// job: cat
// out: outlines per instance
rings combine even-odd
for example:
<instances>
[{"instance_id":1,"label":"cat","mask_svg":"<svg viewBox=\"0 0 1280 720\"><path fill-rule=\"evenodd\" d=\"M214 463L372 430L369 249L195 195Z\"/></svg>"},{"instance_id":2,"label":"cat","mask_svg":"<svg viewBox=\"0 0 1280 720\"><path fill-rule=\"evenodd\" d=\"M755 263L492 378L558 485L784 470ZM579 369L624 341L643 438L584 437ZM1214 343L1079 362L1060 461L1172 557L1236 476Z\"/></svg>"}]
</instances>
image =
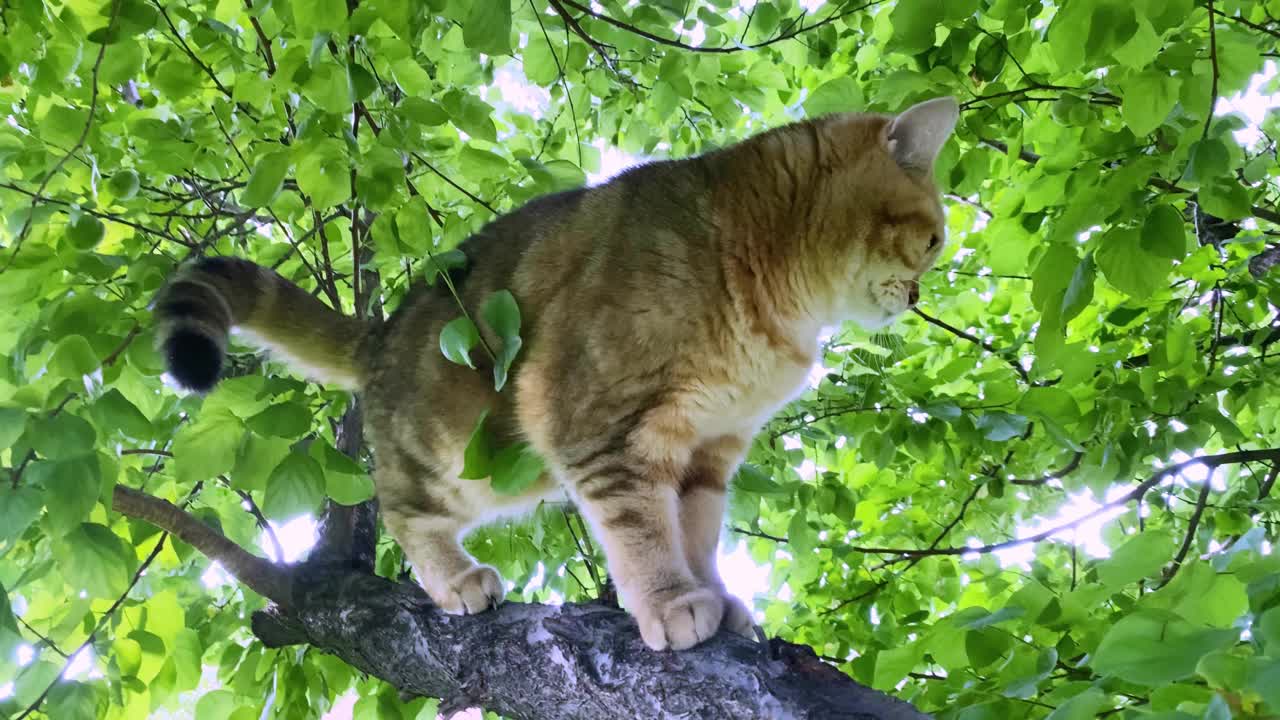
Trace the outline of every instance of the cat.
<instances>
[{"instance_id":1,"label":"cat","mask_svg":"<svg viewBox=\"0 0 1280 720\"><path fill-rule=\"evenodd\" d=\"M508 388L496 393L488 355L472 353L479 371L446 360L438 345L443 325L461 315L455 299L438 283L414 287L386 323L367 323L342 315L273 271L239 258L211 257L184 266L159 294L154 305L157 339L170 375L184 388L205 393L218 381L231 327L237 326L313 378L360 392L376 462L374 481L384 519L434 602L448 613L475 614L501 603L505 592L498 572L475 562L459 544L464 532L501 515L525 512L563 488L578 506L602 545L621 599L650 648L682 650L704 642L721 628L749 635L754 625L745 605L727 592L715 564L728 483L761 425L801 391L818 354L820 330L849 319L871 329L888 324L918 301L920 276L936 262L946 238L944 214L933 179L935 160L959 120L956 100L940 96L896 114L837 113L783 126L700 156L640 165L600 185L541 197L489 223L460 246L472 264L456 288L470 314L497 289L511 290L523 316L523 344ZM470 434L484 411L499 444L527 440L546 462L547 471L519 497L499 495L484 481L458 479ZM489 347L501 348L501 339L477 318Z\"/></svg>"}]
</instances>

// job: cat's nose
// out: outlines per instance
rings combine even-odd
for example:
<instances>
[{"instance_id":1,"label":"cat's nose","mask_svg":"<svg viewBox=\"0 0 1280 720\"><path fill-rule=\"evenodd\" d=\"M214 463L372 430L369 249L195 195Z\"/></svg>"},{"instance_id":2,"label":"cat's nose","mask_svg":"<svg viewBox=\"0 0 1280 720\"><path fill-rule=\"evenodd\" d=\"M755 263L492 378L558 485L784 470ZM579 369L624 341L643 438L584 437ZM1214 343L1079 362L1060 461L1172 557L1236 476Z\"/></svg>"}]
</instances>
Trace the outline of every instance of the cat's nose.
<instances>
[{"instance_id":1,"label":"cat's nose","mask_svg":"<svg viewBox=\"0 0 1280 720\"><path fill-rule=\"evenodd\" d=\"M919 299L919 283L913 280L908 282L907 291L908 307L914 307L917 303Z\"/></svg>"}]
</instances>

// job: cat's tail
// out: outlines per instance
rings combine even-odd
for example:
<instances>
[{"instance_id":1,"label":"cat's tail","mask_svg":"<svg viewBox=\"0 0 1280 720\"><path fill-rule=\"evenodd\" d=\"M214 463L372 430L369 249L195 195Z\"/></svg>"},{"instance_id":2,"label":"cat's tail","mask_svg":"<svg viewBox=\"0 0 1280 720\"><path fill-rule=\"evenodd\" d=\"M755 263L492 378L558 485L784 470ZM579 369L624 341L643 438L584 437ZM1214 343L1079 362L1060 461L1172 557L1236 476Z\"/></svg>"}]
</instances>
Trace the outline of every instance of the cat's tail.
<instances>
[{"instance_id":1,"label":"cat's tail","mask_svg":"<svg viewBox=\"0 0 1280 720\"><path fill-rule=\"evenodd\" d=\"M235 326L247 332L250 340L275 352L316 380L358 390L365 375L357 357L368 328L360 320L340 314L269 268L239 258L217 257L203 259L181 269L157 296L153 313L158 326L157 341L170 375L183 387L202 393L212 389L220 377L230 331Z\"/></svg>"}]
</instances>

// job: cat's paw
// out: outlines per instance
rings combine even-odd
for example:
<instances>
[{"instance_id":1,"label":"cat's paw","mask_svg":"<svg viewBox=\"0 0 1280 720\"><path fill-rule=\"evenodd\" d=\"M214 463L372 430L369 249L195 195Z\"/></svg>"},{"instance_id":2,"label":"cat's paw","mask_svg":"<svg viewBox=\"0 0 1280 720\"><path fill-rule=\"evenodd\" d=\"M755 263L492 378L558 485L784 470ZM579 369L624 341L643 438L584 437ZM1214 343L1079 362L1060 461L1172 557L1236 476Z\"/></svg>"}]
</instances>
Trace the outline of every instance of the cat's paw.
<instances>
[{"instance_id":1,"label":"cat's paw","mask_svg":"<svg viewBox=\"0 0 1280 720\"><path fill-rule=\"evenodd\" d=\"M496 607L502 603L505 595L502 579L495 569L488 566L476 566L449 579L448 588L445 596L436 603L447 613L461 615L475 614Z\"/></svg>"},{"instance_id":2,"label":"cat's paw","mask_svg":"<svg viewBox=\"0 0 1280 720\"><path fill-rule=\"evenodd\" d=\"M656 604L638 617L642 639L652 650L685 650L711 638L720 626L725 610L725 599L718 593L710 589L702 588L683 593Z\"/></svg>"},{"instance_id":3,"label":"cat's paw","mask_svg":"<svg viewBox=\"0 0 1280 720\"><path fill-rule=\"evenodd\" d=\"M721 625L723 629L752 639L756 638L754 619L750 610L739 598L726 592L721 592L725 603L725 610Z\"/></svg>"}]
</instances>

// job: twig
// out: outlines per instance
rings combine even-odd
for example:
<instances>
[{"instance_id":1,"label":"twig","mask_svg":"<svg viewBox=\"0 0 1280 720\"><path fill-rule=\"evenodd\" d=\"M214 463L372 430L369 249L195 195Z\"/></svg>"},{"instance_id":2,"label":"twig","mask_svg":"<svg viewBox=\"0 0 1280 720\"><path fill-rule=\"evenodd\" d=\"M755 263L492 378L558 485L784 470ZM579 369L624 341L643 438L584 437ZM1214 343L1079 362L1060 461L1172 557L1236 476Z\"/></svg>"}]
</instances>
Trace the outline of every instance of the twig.
<instances>
[{"instance_id":1,"label":"twig","mask_svg":"<svg viewBox=\"0 0 1280 720\"><path fill-rule=\"evenodd\" d=\"M603 589L603 584L596 570L593 556L589 555L573 526L568 511L562 509L562 513L567 527L581 556L583 557L584 563L596 589L596 593L600 593Z\"/></svg>"},{"instance_id":2,"label":"twig","mask_svg":"<svg viewBox=\"0 0 1280 720\"><path fill-rule=\"evenodd\" d=\"M1220 74L1216 40L1215 13L1214 0L1207 0L1207 5L1209 12L1208 19L1210 42L1210 56L1212 72L1210 98L1206 114L1205 122L1202 134L1202 139L1208 137L1214 115L1214 111L1218 95L1219 75Z\"/></svg>"},{"instance_id":3,"label":"twig","mask_svg":"<svg viewBox=\"0 0 1280 720\"><path fill-rule=\"evenodd\" d=\"M565 93L565 97L569 105L572 119L577 149L578 163L580 167L584 164L582 152L582 145L576 112L564 69L557 55L553 44L542 20L540 15L534 7L531 0L529 0L529 4L539 25L559 74L559 80Z\"/></svg>"},{"instance_id":4,"label":"twig","mask_svg":"<svg viewBox=\"0 0 1280 720\"><path fill-rule=\"evenodd\" d=\"M415 152L411 152L411 156L420 163L447 183L476 203L487 209L490 212L496 215L498 212L494 207L481 198L472 193L443 173L419 154Z\"/></svg>"},{"instance_id":5,"label":"twig","mask_svg":"<svg viewBox=\"0 0 1280 720\"><path fill-rule=\"evenodd\" d=\"M1026 369L1014 359L1002 357L999 350L987 342L965 331L955 327L938 318L929 315L917 308L912 308L912 312L929 323L976 345L989 353L1001 358L1015 370L1024 383L1030 383L1030 376Z\"/></svg>"},{"instance_id":6,"label":"twig","mask_svg":"<svg viewBox=\"0 0 1280 720\"><path fill-rule=\"evenodd\" d=\"M601 58L607 68L616 73L616 69L611 58L605 48L614 46L599 42L588 34L564 7L559 0L549 0L549 4L561 17L567 28L586 42Z\"/></svg>"},{"instance_id":7,"label":"twig","mask_svg":"<svg viewBox=\"0 0 1280 720\"><path fill-rule=\"evenodd\" d=\"M273 76L276 71L276 67L271 46L271 41L267 38L263 29L257 16L252 13L253 9L252 0L244 0L245 9L249 11L249 16L250 22L258 37L260 48L263 54L269 76Z\"/></svg>"},{"instance_id":8,"label":"twig","mask_svg":"<svg viewBox=\"0 0 1280 720\"><path fill-rule=\"evenodd\" d=\"M1062 468L1056 471L1048 473L1041 478L1019 479L1013 479L1008 482L1018 485L1031 486L1042 485L1053 480L1059 480L1073 472L1079 467L1084 456L1085 452L1076 452L1068 463Z\"/></svg>"},{"instance_id":9,"label":"twig","mask_svg":"<svg viewBox=\"0 0 1280 720\"><path fill-rule=\"evenodd\" d=\"M29 624L21 617L15 614L14 617L18 622L39 640L39 644L49 648L65 659L71 658L58 647L54 641L38 631Z\"/></svg>"},{"instance_id":10,"label":"twig","mask_svg":"<svg viewBox=\"0 0 1280 720\"><path fill-rule=\"evenodd\" d=\"M1196 502L1195 508L1189 520L1188 527L1181 545L1171 565L1165 574L1162 585L1169 583L1178 571L1188 554L1191 547L1194 542L1197 529L1206 506L1211 487L1211 481L1214 471L1210 467L1210 471L1202 482L1202 486Z\"/></svg>"}]
</instances>

